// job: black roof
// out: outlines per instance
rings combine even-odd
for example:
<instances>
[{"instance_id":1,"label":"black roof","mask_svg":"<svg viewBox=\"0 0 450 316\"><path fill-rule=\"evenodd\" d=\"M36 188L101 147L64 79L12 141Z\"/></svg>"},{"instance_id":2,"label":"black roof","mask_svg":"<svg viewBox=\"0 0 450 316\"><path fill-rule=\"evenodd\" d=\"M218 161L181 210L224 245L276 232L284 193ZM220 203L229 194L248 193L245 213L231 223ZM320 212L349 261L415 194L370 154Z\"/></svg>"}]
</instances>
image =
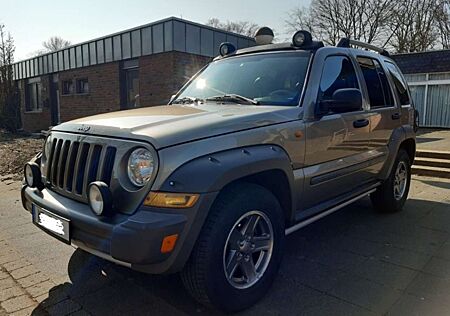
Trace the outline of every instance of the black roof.
<instances>
[{"instance_id":1,"label":"black roof","mask_svg":"<svg viewBox=\"0 0 450 316\"><path fill-rule=\"evenodd\" d=\"M395 60L402 72L406 74L419 73L447 72L450 72L450 50L437 50L435 51L429 51L413 53L408 53L392 55L391 58Z\"/></svg>"}]
</instances>

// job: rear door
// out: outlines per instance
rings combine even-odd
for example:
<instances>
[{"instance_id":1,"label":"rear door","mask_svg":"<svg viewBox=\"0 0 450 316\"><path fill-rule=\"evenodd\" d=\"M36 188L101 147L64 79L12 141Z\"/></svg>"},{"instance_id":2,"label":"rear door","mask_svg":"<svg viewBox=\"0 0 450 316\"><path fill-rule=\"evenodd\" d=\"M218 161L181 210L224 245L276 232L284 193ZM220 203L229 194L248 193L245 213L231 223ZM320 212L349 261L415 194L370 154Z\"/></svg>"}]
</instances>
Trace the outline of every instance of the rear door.
<instances>
[{"instance_id":1,"label":"rear door","mask_svg":"<svg viewBox=\"0 0 450 316\"><path fill-rule=\"evenodd\" d=\"M383 68L382 64L375 56L369 55L359 55L356 58L364 79L366 93L370 108L370 133L371 135L369 145L370 148L378 158L377 163L373 164L369 171L375 179L384 162L387 157L389 141L395 128L400 125L401 118L400 109L394 97L393 90L389 82L386 70Z\"/></svg>"},{"instance_id":2,"label":"rear door","mask_svg":"<svg viewBox=\"0 0 450 316\"><path fill-rule=\"evenodd\" d=\"M356 111L341 113L330 113L312 121L306 124L305 187L302 203L303 209L311 208L311 213L319 207L320 203L329 201L351 191L368 180L366 163L370 134L370 126L369 113L362 108ZM322 73L317 94L316 106L323 100L330 99L334 92L339 89L352 88L361 89L354 62L349 56L341 55L332 55L324 58Z\"/></svg>"}]
</instances>

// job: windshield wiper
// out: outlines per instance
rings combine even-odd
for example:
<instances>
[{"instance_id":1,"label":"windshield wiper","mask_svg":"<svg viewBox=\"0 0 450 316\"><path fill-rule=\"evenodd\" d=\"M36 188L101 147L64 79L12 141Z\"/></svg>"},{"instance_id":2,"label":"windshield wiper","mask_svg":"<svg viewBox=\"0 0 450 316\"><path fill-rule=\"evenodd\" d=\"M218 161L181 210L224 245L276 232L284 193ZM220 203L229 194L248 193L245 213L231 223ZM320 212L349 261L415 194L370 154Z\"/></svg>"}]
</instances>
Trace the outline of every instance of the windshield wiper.
<instances>
[{"instance_id":1,"label":"windshield wiper","mask_svg":"<svg viewBox=\"0 0 450 316\"><path fill-rule=\"evenodd\" d=\"M241 102L243 101L248 104L257 105L259 104L259 102L253 99L243 96L236 94L227 94L223 95L210 97L204 100L211 101L220 101L237 102Z\"/></svg>"},{"instance_id":2,"label":"windshield wiper","mask_svg":"<svg viewBox=\"0 0 450 316\"><path fill-rule=\"evenodd\" d=\"M174 104L182 104L199 103L204 102L204 100L203 99L189 96L185 96L185 97L178 99L175 100L171 103Z\"/></svg>"}]
</instances>

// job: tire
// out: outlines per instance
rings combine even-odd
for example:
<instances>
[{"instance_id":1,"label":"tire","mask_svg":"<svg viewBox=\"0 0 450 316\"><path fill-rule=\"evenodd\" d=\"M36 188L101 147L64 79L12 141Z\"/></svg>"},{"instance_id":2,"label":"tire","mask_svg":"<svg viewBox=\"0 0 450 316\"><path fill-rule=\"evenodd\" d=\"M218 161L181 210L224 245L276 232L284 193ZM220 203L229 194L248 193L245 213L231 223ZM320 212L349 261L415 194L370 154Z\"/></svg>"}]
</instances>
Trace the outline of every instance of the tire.
<instances>
[{"instance_id":1,"label":"tire","mask_svg":"<svg viewBox=\"0 0 450 316\"><path fill-rule=\"evenodd\" d=\"M380 212L387 213L391 213L401 211L406 200L409 192L411 177L411 162L409 156L405 150L400 149L398 153L390 174L388 178L379 186L375 192L370 195L373 206ZM395 189L396 181L396 174L399 170L399 167L406 172L405 176L405 188L401 185Z\"/></svg>"},{"instance_id":2,"label":"tire","mask_svg":"<svg viewBox=\"0 0 450 316\"><path fill-rule=\"evenodd\" d=\"M186 288L195 299L204 305L228 312L235 312L250 307L263 297L270 287L277 273L282 259L284 244L284 214L278 201L272 193L259 185L243 183L225 189L219 196L212 207L189 259L181 273L181 277ZM247 240L239 232L244 231L251 219L258 218L254 238ZM244 277L244 268L248 270L249 264L254 261L260 262L259 269L261 276L252 282L253 274L249 273L250 277ZM267 249L247 256L250 247L256 252L255 244L252 243L262 238ZM226 266L233 267L234 263L238 263L235 269L229 269L231 277L227 277Z\"/></svg>"}]
</instances>

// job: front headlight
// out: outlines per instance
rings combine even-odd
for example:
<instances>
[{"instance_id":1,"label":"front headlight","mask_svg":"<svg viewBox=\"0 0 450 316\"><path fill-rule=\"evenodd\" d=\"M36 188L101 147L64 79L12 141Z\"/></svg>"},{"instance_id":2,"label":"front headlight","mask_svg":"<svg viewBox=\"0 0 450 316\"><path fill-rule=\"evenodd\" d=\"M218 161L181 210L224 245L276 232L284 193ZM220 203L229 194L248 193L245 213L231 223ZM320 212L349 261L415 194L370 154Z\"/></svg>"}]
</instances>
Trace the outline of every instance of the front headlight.
<instances>
[{"instance_id":1,"label":"front headlight","mask_svg":"<svg viewBox=\"0 0 450 316\"><path fill-rule=\"evenodd\" d=\"M152 155L150 151L144 148L138 148L133 151L130 155L128 161L128 176L131 182L135 185L140 187L145 185L151 179L154 169L154 160Z\"/></svg>"}]
</instances>

